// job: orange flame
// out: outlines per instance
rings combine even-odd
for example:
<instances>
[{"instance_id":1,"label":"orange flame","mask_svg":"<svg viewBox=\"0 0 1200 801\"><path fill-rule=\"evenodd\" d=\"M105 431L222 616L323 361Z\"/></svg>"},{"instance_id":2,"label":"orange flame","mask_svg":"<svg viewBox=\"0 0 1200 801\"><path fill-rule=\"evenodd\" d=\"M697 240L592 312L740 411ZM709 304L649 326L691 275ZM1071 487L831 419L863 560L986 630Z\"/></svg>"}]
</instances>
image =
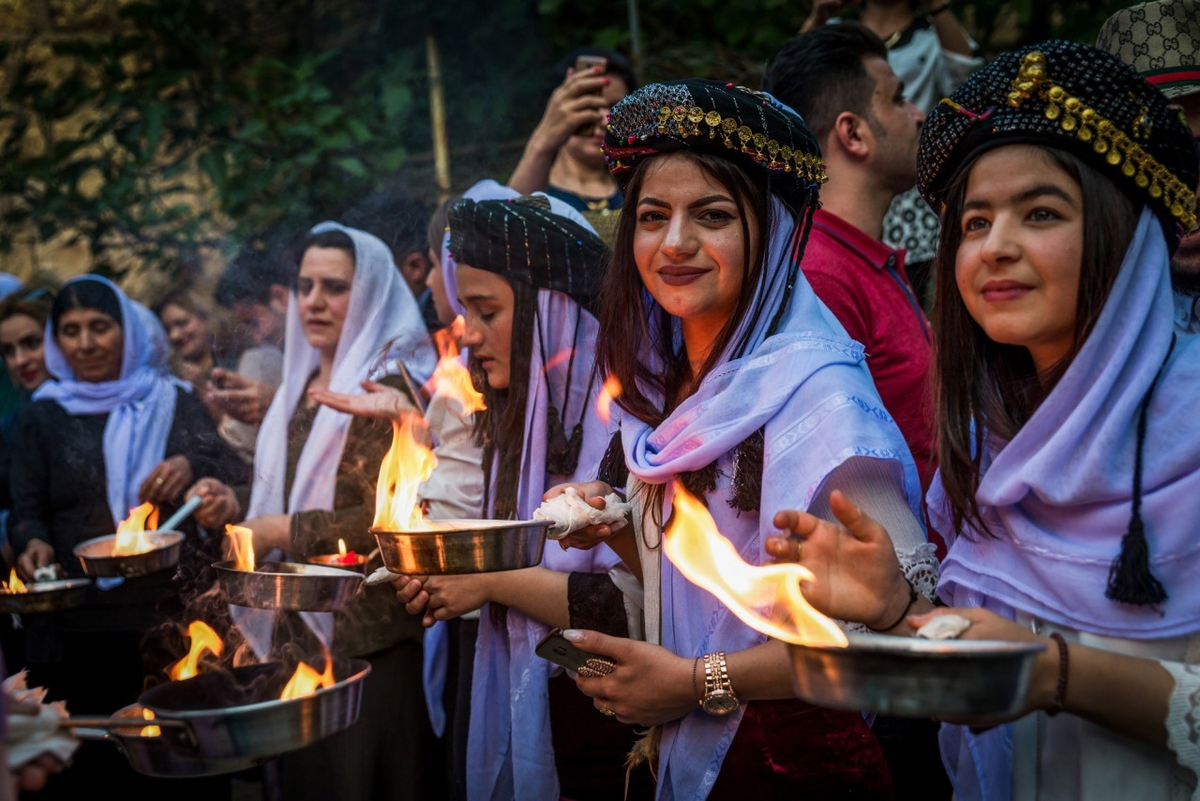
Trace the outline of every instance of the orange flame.
<instances>
[{"instance_id":1,"label":"orange flame","mask_svg":"<svg viewBox=\"0 0 1200 801\"><path fill-rule=\"evenodd\" d=\"M161 735L161 728L156 725L150 725L148 726L143 726L140 731L140 736L145 737L157 737ZM154 720L156 716L153 711L147 708L142 708L142 715L144 720Z\"/></svg>"},{"instance_id":2,"label":"orange flame","mask_svg":"<svg viewBox=\"0 0 1200 801\"><path fill-rule=\"evenodd\" d=\"M437 463L434 453L414 436L413 425L424 425L424 421L414 415L406 415L402 423L393 422L393 442L381 463L376 493L376 512L373 527L390 531L407 531L431 528L425 519L417 499L418 486L430 476Z\"/></svg>"},{"instance_id":3,"label":"orange flame","mask_svg":"<svg viewBox=\"0 0 1200 801\"><path fill-rule=\"evenodd\" d=\"M845 647L848 643L846 636L835 622L813 609L801 593L801 582L813 579L813 573L797 563L782 563L760 566L749 565L742 560L732 543L719 533L707 509L677 484L675 488L674 517L665 534L664 553L686 578L714 595L745 623L758 631L777 639L796 644Z\"/></svg>"},{"instance_id":4,"label":"orange flame","mask_svg":"<svg viewBox=\"0 0 1200 801\"><path fill-rule=\"evenodd\" d=\"M486 409L486 404L482 394L474 388L468 369L459 361L459 343L465 331L465 322L460 314L450 326L433 334L440 358L433 374L424 387L429 396L441 395L458 404L464 416Z\"/></svg>"},{"instance_id":5,"label":"orange flame","mask_svg":"<svg viewBox=\"0 0 1200 801\"><path fill-rule=\"evenodd\" d=\"M27 587L19 578L14 567L10 573L9 581L1 583L5 592L14 593L28 593Z\"/></svg>"},{"instance_id":6,"label":"orange flame","mask_svg":"<svg viewBox=\"0 0 1200 801\"><path fill-rule=\"evenodd\" d=\"M597 397L597 413L606 425L611 419L611 405L614 400L619 397L622 391L622 386L619 380L613 375L609 375L606 379Z\"/></svg>"},{"instance_id":7,"label":"orange flame","mask_svg":"<svg viewBox=\"0 0 1200 801\"><path fill-rule=\"evenodd\" d=\"M150 502L146 502L131 510L129 516L118 524L115 541L111 554L113 557L131 555L148 552L154 548L154 542L144 534L157 529L158 519L158 508Z\"/></svg>"},{"instance_id":8,"label":"orange flame","mask_svg":"<svg viewBox=\"0 0 1200 801\"><path fill-rule=\"evenodd\" d=\"M312 694L318 689L332 686L336 683L332 668L332 660L327 651L325 669L323 673L319 673L313 668L301 661L281 694L280 700L286 700L303 697Z\"/></svg>"},{"instance_id":9,"label":"orange flame","mask_svg":"<svg viewBox=\"0 0 1200 801\"><path fill-rule=\"evenodd\" d=\"M189 624L188 633L191 644L188 654L182 659L172 665L168 669L168 674L172 680L178 681L194 677L199 673L198 662L204 651L209 651L215 656L220 656L223 649L223 643L214 630L202 621L196 620Z\"/></svg>"},{"instance_id":10,"label":"orange flame","mask_svg":"<svg viewBox=\"0 0 1200 801\"><path fill-rule=\"evenodd\" d=\"M226 524L226 533L230 538L234 557L235 569L251 572L255 572L255 555L253 545L253 531L246 527L230 524Z\"/></svg>"}]
</instances>

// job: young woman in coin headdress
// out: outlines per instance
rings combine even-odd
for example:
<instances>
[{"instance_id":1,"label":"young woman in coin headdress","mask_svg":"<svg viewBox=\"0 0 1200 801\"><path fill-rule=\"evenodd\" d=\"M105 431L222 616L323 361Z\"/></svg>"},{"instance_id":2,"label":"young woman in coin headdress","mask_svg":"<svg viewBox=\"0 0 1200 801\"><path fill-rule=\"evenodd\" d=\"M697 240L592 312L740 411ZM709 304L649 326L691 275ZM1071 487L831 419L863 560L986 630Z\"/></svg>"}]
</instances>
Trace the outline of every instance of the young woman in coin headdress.
<instances>
[{"instance_id":1,"label":"young woman in coin headdress","mask_svg":"<svg viewBox=\"0 0 1200 801\"><path fill-rule=\"evenodd\" d=\"M509 200L462 201L450 208L450 250L456 263L456 295L466 312L466 345L488 408L476 416L486 473L485 508L494 519L531 519L549 485L594 471L607 441L606 428L593 411L600 384L593 366L597 322L589 310L608 250L578 213L561 203L538 196ZM623 600L605 573L619 561L607 548L586 554L549 544L541 567L519 571L413 580L400 590L412 609L425 609L427 622L446 619L489 603L481 615L472 689L467 788L471 798L610 798L624 788L623 758L633 739L632 728L602 719L552 664L534 655L534 648L551 626L588 625L622 633L628 630Z\"/></svg>"},{"instance_id":2,"label":"young woman in coin headdress","mask_svg":"<svg viewBox=\"0 0 1200 801\"><path fill-rule=\"evenodd\" d=\"M644 87L613 108L605 144L610 167L626 195L614 258L603 287L598 360L603 371L620 380L620 436L604 461L627 466L635 534L610 537L644 578L646 642L614 639L594 632L569 631L581 648L611 657L618 665L611 675L578 679L580 688L621 720L662 726L657 768L659 796L673 799L742 793L776 796L891 795L891 781L881 753L861 715L825 710L791 699L792 687L785 647L748 627L713 596L693 585L661 554L661 532L672 508L676 479L706 503L718 527L748 563L764 564L772 511L793 504L827 515L831 488L841 487L907 532L898 543L916 586L932 591L937 563L916 515L920 485L904 441L879 399L864 363L863 352L810 290L798 268L823 174L818 146L803 120L769 96L711 81L694 79ZM704 673L727 669L733 696L707 692ZM583 544L610 533L599 526L574 540ZM591 497L609 492L607 483L583 487Z\"/></svg>"},{"instance_id":3,"label":"young woman in coin headdress","mask_svg":"<svg viewBox=\"0 0 1200 801\"><path fill-rule=\"evenodd\" d=\"M1173 332L1169 253L1196 223L1197 148L1176 107L1117 59L1084 45L1053 40L1004 55L968 80L928 118L920 143L919 185L924 196L945 215L938 267L937 342L939 475L929 493L931 519L950 545L938 591L954 613L971 621L965 639L1031 640L1043 643L1022 712L1013 723L991 720L942 727L942 750L959 798L1198 798L1200 591L1194 577L1200 554L1193 523L1200 513L1200 450L1197 435L1200 339ZM914 627L930 619L928 601L909 602L888 545L887 530L840 498L834 508L844 528L792 511L776 518L804 540L773 542L775 554L796 556L819 577L805 591L816 606L851 620L922 612L909 620ZM835 563L854 553L853 576Z\"/></svg>"}]
</instances>

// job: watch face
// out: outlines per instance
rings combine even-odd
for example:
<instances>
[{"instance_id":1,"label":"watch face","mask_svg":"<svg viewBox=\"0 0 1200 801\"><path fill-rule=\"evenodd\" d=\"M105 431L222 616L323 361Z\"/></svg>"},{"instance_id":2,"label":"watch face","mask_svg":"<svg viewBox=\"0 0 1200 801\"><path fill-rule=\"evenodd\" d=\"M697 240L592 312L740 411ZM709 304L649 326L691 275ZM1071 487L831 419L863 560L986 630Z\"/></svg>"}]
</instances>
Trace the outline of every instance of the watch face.
<instances>
[{"instance_id":1,"label":"watch face","mask_svg":"<svg viewBox=\"0 0 1200 801\"><path fill-rule=\"evenodd\" d=\"M737 709L739 703L736 697L727 691L718 689L713 691L703 699L702 707L707 714L722 716L729 714Z\"/></svg>"}]
</instances>

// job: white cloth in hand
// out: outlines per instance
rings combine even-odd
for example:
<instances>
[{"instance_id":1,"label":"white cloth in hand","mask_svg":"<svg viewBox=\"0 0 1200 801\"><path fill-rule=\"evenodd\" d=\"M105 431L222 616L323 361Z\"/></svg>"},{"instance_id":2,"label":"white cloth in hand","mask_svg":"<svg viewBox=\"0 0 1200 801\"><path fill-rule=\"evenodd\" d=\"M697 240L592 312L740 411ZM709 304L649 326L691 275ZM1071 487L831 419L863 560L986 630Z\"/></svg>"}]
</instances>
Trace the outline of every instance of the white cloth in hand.
<instances>
[{"instance_id":1,"label":"white cloth in hand","mask_svg":"<svg viewBox=\"0 0 1200 801\"><path fill-rule=\"evenodd\" d=\"M3 688L11 706L37 708L37 714L25 714L13 711L7 715L7 728L5 739L8 755L8 769L15 769L47 752L66 764L80 744L78 740L58 727L59 721L69 716L64 702L42 703L47 691L41 687L28 688L26 684L26 671L22 670L4 681Z\"/></svg>"},{"instance_id":2,"label":"white cloth in hand","mask_svg":"<svg viewBox=\"0 0 1200 801\"><path fill-rule=\"evenodd\" d=\"M548 520L554 522L547 534L548 539L560 540L573 532L591 525L609 525L614 532L624 527L632 505L622 500L616 493L609 493L604 499L606 506L602 509L597 509L589 505L574 487L568 487L563 494L542 503L533 515L533 520Z\"/></svg>"},{"instance_id":3,"label":"white cloth in hand","mask_svg":"<svg viewBox=\"0 0 1200 801\"><path fill-rule=\"evenodd\" d=\"M380 567L371 573L365 580L366 586L374 586L385 583L389 583L397 579L400 575L391 572L387 567Z\"/></svg>"}]
</instances>

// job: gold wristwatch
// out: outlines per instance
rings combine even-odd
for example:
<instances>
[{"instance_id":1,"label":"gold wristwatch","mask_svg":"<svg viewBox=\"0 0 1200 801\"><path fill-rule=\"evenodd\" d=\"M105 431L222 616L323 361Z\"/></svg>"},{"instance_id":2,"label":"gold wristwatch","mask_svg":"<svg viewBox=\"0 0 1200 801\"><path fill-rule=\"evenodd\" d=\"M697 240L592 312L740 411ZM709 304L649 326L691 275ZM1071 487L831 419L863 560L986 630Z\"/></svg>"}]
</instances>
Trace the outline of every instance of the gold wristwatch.
<instances>
[{"instance_id":1,"label":"gold wristwatch","mask_svg":"<svg viewBox=\"0 0 1200 801\"><path fill-rule=\"evenodd\" d=\"M737 709L739 702L730 683L725 652L716 652L703 655L705 679L704 694L700 702L701 708L710 715L719 716L727 715Z\"/></svg>"}]
</instances>

